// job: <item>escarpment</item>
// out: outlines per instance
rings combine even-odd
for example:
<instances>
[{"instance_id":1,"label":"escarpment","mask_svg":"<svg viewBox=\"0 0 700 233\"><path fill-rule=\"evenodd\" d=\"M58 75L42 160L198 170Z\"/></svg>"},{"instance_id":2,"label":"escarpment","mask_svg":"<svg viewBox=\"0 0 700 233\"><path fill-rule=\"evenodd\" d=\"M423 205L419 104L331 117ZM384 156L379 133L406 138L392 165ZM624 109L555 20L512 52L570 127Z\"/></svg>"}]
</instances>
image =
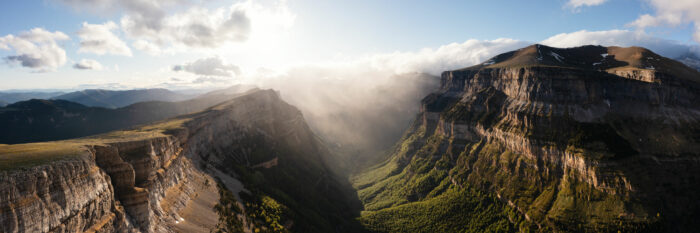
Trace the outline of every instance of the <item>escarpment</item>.
<instances>
[{"instance_id":1,"label":"escarpment","mask_svg":"<svg viewBox=\"0 0 700 233\"><path fill-rule=\"evenodd\" d=\"M193 176L201 173L192 167L190 160L182 156L183 138L155 132L136 130L132 132L120 132L96 137L54 143L59 146L69 145L76 156L61 158L67 152L50 147L44 148L39 144L3 145L3 155L11 158L6 161L21 160L21 156L42 156L41 165L17 163L17 167L4 171L0 181L2 221L2 232L81 232L85 231L102 232L169 232L166 222L173 222L180 217L175 213L166 213L161 207L161 202L167 198L166 190L175 186L182 186L182 192L172 194L173 198L181 198L180 202L186 202L189 194L195 192L189 186Z\"/></svg>"},{"instance_id":2,"label":"escarpment","mask_svg":"<svg viewBox=\"0 0 700 233\"><path fill-rule=\"evenodd\" d=\"M355 209L343 196L347 188L332 172L328 153L309 129L298 110L282 101L273 90L256 90L200 112L124 131L118 131L86 138L52 142L9 145L0 145L0 158L4 164L0 176L0 232L208 232L223 227L239 224L242 231L274 229L278 231L313 232L324 232L350 224L339 218ZM278 160L276 166L252 167L273 158ZM270 203L282 212L270 217ZM315 183L301 188L301 181L313 178ZM225 204L221 193L233 193L235 198L227 197ZM217 206L224 204L236 210L232 211ZM321 204L300 207L314 201Z\"/></svg>"},{"instance_id":3,"label":"escarpment","mask_svg":"<svg viewBox=\"0 0 700 233\"><path fill-rule=\"evenodd\" d=\"M524 217L522 223L510 216L514 229L548 231L672 231L693 229L697 224L689 217L700 213L696 195L700 182L697 177L700 171L700 105L697 94L700 90L700 74L680 64L654 54L646 49L590 46L566 49L535 45L497 56L482 64L467 68L442 73L441 91L425 97L417 121L392 153L393 157L375 172L392 168L382 178L356 183L360 188L361 199L375 211L368 219L387 211L382 203L382 196L390 195L409 202L427 201L445 191L445 182L462 188L469 187L488 192ZM417 184L392 191L385 182L398 179Z\"/></svg>"},{"instance_id":4,"label":"escarpment","mask_svg":"<svg viewBox=\"0 0 700 233\"><path fill-rule=\"evenodd\" d=\"M88 159L89 155L82 155L83 158L34 167L18 172L10 172L4 171L2 174L0 194L2 198L0 220L1 232L79 232L94 226L106 230L116 225L117 222L124 220L124 216L114 198L113 188L110 183L108 175Z\"/></svg>"}]
</instances>

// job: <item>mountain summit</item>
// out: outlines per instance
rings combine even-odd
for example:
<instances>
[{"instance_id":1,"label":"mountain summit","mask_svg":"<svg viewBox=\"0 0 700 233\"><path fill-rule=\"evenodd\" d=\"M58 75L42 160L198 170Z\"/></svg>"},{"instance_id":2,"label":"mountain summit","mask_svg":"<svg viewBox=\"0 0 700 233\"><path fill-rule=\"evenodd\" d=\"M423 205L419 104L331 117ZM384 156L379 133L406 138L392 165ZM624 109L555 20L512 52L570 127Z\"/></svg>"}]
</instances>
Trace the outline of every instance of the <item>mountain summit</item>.
<instances>
[{"instance_id":1,"label":"mountain summit","mask_svg":"<svg viewBox=\"0 0 700 233\"><path fill-rule=\"evenodd\" d=\"M496 56L479 65L442 73L440 90L423 99L420 114L385 163L352 179L366 208L361 220L367 228L380 232L401 232L422 231L451 232L464 230L485 231L595 232L616 229L623 231L688 231L699 226L693 217L700 213L696 195L700 182L696 177L700 170L700 106L700 73L682 64L639 47L630 48L589 46L563 49L534 45ZM410 218L417 218L416 224L404 224ZM431 222L429 227L418 223Z\"/></svg>"},{"instance_id":2,"label":"mountain summit","mask_svg":"<svg viewBox=\"0 0 700 233\"><path fill-rule=\"evenodd\" d=\"M555 67L601 71L626 77L634 78L634 74L642 74L646 76L642 81L659 82L665 77L671 76L677 78L686 79L696 82L700 82L700 72L678 61L661 56L647 49L640 47L619 47L585 46L570 48L557 48L536 44L521 49L501 54L477 65L462 70L473 70L487 68L522 67Z\"/></svg>"}]
</instances>

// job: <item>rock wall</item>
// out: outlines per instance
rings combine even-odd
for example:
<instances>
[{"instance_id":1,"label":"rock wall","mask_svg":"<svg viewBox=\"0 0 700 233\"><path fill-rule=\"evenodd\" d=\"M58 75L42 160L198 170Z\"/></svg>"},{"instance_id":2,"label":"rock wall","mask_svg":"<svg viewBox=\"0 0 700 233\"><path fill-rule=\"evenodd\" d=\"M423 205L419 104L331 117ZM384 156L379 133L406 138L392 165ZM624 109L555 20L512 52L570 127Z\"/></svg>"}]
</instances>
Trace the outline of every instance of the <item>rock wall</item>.
<instances>
[{"instance_id":1,"label":"rock wall","mask_svg":"<svg viewBox=\"0 0 700 233\"><path fill-rule=\"evenodd\" d=\"M182 186L181 192L171 194L185 198L177 203L185 203L194 190L188 187L188 183L194 174L199 174L192 166L190 160L181 155L182 145L178 138L171 136L161 137L99 145L87 146L85 155L79 160L65 161L4 174L0 185L2 217L2 232L79 232L91 230L102 232L136 231L145 232L167 232L164 222L174 222L178 217L176 211L184 206L175 206L170 214L162 210L160 203L166 196L166 190L175 186Z\"/></svg>"},{"instance_id":2,"label":"rock wall","mask_svg":"<svg viewBox=\"0 0 700 233\"><path fill-rule=\"evenodd\" d=\"M548 221L563 230L566 225L582 224L587 227L611 226L620 221L647 227L665 214L664 221L692 222L682 215L700 210L700 206L676 201L692 199L692 190L700 184L694 177L700 170L700 137L700 103L696 97L700 91L699 84L653 72L604 72L556 67L521 67L451 71L442 73L441 91L424 98L421 110L422 128L443 138L444 144L456 148L468 147L463 153L467 156L458 158L451 178L454 183L467 182L495 192L501 198L538 224Z\"/></svg>"},{"instance_id":3,"label":"rock wall","mask_svg":"<svg viewBox=\"0 0 700 233\"><path fill-rule=\"evenodd\" d=\"M271 90L255 91L220 104L206 111L186 116L177 127L162 130L155 126L135 129L136 133L122 132L71 141L70 143L84 143L80 150L82 155L74 159L46 161L39 165L0 172L0 232L173 232L177 231L208 232L216 227L218 216L213 207L219 195L215 180L219 180L236 195L245 189L230 166L238 165L249 167L272 160L289 167L316 174L326 174L317 181L333 178L328 170L327 154L305 122L299 110L281 100L278 93ZM254 229L256 223L247 222L244 229ZM203 216L211 219L197 219Z\"/></svg>"},{"instance_id":4,"label":"rock wall","mask_svg":"<svg viewBox=\"0 0 700 233\"><path fill-rule=\"evenodd\" d=\"M109 175L97 166L88 154L78 160L64 161L17 171L3 172L0 176L0 232L82 232L91 228L97 232L111 232L126 228L128 224L123 210L116 198Z\"/></svg>"}]
</instances>

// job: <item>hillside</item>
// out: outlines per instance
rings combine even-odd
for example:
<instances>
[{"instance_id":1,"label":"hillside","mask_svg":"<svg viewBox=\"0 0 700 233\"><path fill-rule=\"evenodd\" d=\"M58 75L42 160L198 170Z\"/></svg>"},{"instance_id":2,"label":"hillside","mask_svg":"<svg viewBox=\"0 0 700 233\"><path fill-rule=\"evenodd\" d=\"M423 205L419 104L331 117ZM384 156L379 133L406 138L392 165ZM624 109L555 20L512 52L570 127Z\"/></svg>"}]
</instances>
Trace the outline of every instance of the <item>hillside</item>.
<instances>
[{"instance_id":1,"label":"hillside","mask_svg":"<svg viewBox=\"0 0 700 233\"><path fill-rule=\"evenodd\" d=\"M89 89L73 92L52 97L50 99L65 100L92 107L119 108L140 102L155 101L162 101L171 102L182 101L193 97L195 96L184 95L165 89L154 88L154 89L117 90Z\"/></svg>"},{"instance_id":2,"label":"hillside","mask_svg":"<svg viewBox=\"0 0 700 233\"><path fill-rule=\"evenodd\" d=\"M353 220L359 206L353 200L349 185L332 172L334 165L328 151L307 126L299 110L281 100L276 92L269 90L255 90L199 112L124 131L117 131L85 138L49 142L11 145L0 145L0 214L0 232L133 232L208 232L220 230L227 232L356 232L357 226Z\"/></svg>"},{"instance_id":3,"label":"hillside","mask_svg":"<svg viewBox=\"0 0 700 233\"><path fill-rule=\"evenodd\" d=\"M232 89L228 91L220 91L189 100L177 102L149 101L132 104L128 106L115 109L111 109L99 107L89 107L73 102L62 100L42 100L36 99L14 103L0 108L0 128L4 129L0 134L0 143L8 144L66 139L86 136L134 126L168 118L183 114L196 112L229 99L248 89Z\"/></svg>"},{"instance_id":4,"label":"hillside","mask_svg":"<svg viewBox=\"0 0 700 233\"><path fill-rule=\"evenodd\" d=\"M699 226L692 217L700 213L700 205L696 202L699 182L695 177L700 170L700 103L697 95L700 91L700 73L678 62L660 56L646 49L591 46L563 49L535 45L496 56L479 65L442 73L441 90L423 98L420 114L386 161L354 177L352 181L365 208L360 219L366 228L376 232L453 232L465 230L479 232L552 232L628 232L689 231Z\"/></svg>"},{"instance_id":5,"label":"hillside","mask_svg":"<svg viewBox=\"0 0 700 233\"><path fill-rule=\"evenodd\" d=\"M674 59L684 64L689 67L693 68L700 71L700 58L696 55L692 53L687 53L676 58Z\"/></svg>"},{"instance_id":6,"label":"hillside","mask_svg":"<svg viewBox=\"0 0 700 233\"><path fill-rule=\"evenodd\" d=\"M29 91L2 91L0 94L0 102L4 102L7 104L33 99L47 99L64 94L64 92L51 92Z\"/></svg>"}]
</instances>

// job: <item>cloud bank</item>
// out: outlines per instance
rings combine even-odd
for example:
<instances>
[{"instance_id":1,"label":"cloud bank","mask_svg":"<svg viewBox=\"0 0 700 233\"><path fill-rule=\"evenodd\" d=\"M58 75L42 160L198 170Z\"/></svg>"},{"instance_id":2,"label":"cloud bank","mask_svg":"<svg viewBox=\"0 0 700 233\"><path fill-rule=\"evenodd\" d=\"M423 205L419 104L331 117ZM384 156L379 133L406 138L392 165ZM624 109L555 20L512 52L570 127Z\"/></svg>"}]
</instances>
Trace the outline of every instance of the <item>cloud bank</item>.
<instances>
[{"instance_id":1,"label":"cloud bank","mask_svg":"<svg viewBox=\"0 0 700 233\"><path fill-rule=\"evenodd\" d=\"M693 24L694 30L693 39L700 44L700 1L694 0L675 0L671 1L663 0L646 0L655 11L655 15L647 14L641 15L638 19L628 24L628 26L643 29L648 27L669 26L675 27L684 24Z\"/></svg>"},{"instance_id":2,"label":"cloud bank","mask_svg":"<svg viewBox=\"0 0 700 233\"><path fill-rule=\"evenodd\" d=\"M182 65L177 65L173 66L172 70L178 72L183 71L202 76L209 76L230 77L240 74L240 70L238 66L230 64L225 63L221 58L217 57L210 57L196 60L192 62L186 63Z\"/></svg>"},{"instance_id":3,"label":"cloud bank","mask_svg":"<svg viewBox=\"0 0 700 233\"><path fill-rule=\"evenodd\" d=\"M512 39L478 40L471 39L461 43L454 43L441 46L436 49L426 48L416 52L398 52L387 54L380 54L371 57L369 62L372 67L381 70L389 70L396 74L417 72L438 75L443 71L457 69L477 64L489 58L504 52L517 49L529 45L529 42L521 41Z\"/></svg>"},{"instance_id":4,"label":"cloud bank","mask_svg":"<svg viewBox=\"0 0 700 233\"><path fill-rule=\"evenodd\" d=\"M89 59L83 59L73 65L74 70L75 69L84 70L102 70L103 68L103 66L97 61Z\"/></svg>"},{"instance_id":5,"label":"cloud bank","mask_svg":"<svg viewBox=\"0 0 700 233\"><path fill-rule=\"evenodd\" d=\"M137 48L147 48L151 47L149 51L155 51L167 49L188 48L213 48L218 47L228 42L241 42L247 40L251 29L251 22L247 15L245 9L239 6L235 6L230 9L221 8L213 10L209 10L204 8L195 7L188 10L186 12L158 18L157 24L150 23L145 21L150 19L128 14L121 18L121 24L123 29L128 36L139 40L138 44L133 45Z\"/></svg>"},{"instance_id":6,"label":"cloud bank","mask_svg":"<svg viewBox=\"0 0 700 233\"><path fill-rule=\"evenodd\" d=\"M35 71L40 72L52 71L65 64L67 59L65 50L58 45L57 41L62 41L71 39L64 33L59 31L51 32L41 28L35 28L28 31L22 32L17 36L10 34L0 38L0 49L14 51L15 55L8 56L3 59L10 64L18 64L24 67L29 68Z\"/></svg>"},{"instance_id":7,"label":"cloud bank","mask_svg":"<svg viewBox=\"0 0 700 233\"><path fill-rule=\"evenodd\" d=\"M76 33L81 40L78 52L87 53L91 53L101 55L108 54L128 56L132 56L131 49L118 37L112 32L119 28L114 22L110 21L103 24L89 24L84 22L81 29Z\"/></svg>"},{"instance_id":8,"label":"cloud bank","mask_svg":"<svg viewBox=\"0 0 700 233\"><path fill-rule=\"evenodd\" d=\"M246 43L255 32L268 39L274 39L280 31L277 27L289 27L293 23L295 16L289 12L285 1L274 1L270 4L253 1L243 1L235 3L229 6L210 9L199 6L202 2L189 0L54 0L77 9L103 14L108 13L118 13L122 14L119 21L120 27L128 39L133 40L132 47L152 55L169 54L197 50L211 50L228 45ZM106 41L109 34L115 25L106 22L102 27L99 34L104 35L100 41ZM124 47L120 44L119 54L126 54ZM116 42L115 37L109 37L110 41Z\"/></svg>"},{"instance_id":9,"label":"cloud bank","mask_svg":"<svg viewBox=\"0 0 700 233\"><path fill-rule=\"evenodd\" d=\"M581 7L590 6L595 6L600 5L606 2L608 0L570 0L566 3L566 7L569 7L573 9L577 9Z\"/></svg>"},{"instance_id":10,"label":"cloud bank","mask_svg":"<svg viewBox=\"0 0 700 233\"><path fill-rule=\"evenodd\" d=\"M677 58L689 53L700 54L700 48L696 45L688 44L684 44L676 41L668 40L652 36L641 31L618 30L598 31L590 31L582 30L577 32L567 33L562 33L548 38L540 42L545 45L556 47L573 47L585 45L620 46L624 47L633 46L638 46L647 48L663 56L671 58Z\"/></svg>"}]
</instances>

